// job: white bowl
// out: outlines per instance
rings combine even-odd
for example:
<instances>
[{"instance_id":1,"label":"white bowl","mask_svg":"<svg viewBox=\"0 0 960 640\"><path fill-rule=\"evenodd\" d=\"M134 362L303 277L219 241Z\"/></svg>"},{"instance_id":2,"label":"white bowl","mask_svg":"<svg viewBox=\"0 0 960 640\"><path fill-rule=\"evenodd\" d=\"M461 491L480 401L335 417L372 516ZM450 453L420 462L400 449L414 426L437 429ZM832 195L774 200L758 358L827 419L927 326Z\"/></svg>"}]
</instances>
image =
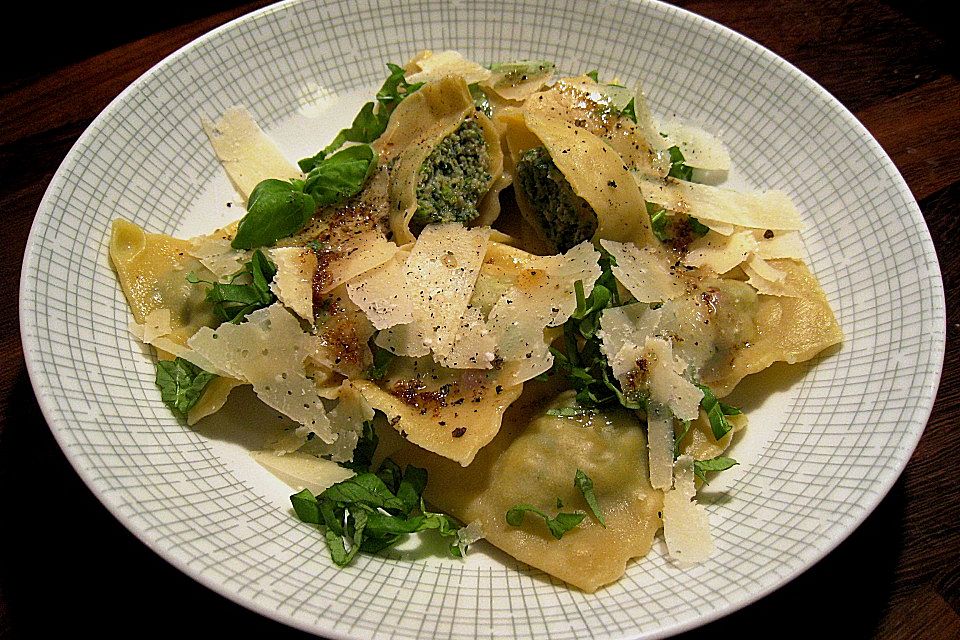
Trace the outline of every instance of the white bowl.
<instances>
[{"instance_id":1,"label":"white bowl","mask_svg":"<svg viewBox=\"0 0 960 640\"><path fill-rule=\"evenodd\" d=\"M585 10L580 2L399 2L344 0L276 5L223 26L170 56L121 94L84 133L53 178L36 217L23 266L20 305L24 350L38 400L59 444L88 486L138 538L187 574L234 601L287 624L333 637L657 637L690 628L737 609L786 583L838 545L876 506L902 471L926 424L938 384L946 336L943 288L931 239L909 190L884 151L848 111L813 81L769 51L713 22L654 2L606 2ZM208 230L238 214L224 205L233 196L199 127L198 114L216 115L232 104L246 104L295 160L322 147L385 76L385 61L402 62L422 48L455 48L480 61L547 57L568 73L593 69L628 82L643 80L652 108L661 117L677 114L720 135L732 151L735 183L788 190L804 216L809 257L845 331L844 345L806 365L780 366L738 392L751 414L751 426L732 451L742 463L713 482L704 494L719 549L709 561L686 570L670 563L659 542L648 557L630 565L623 580L593 595L582 593L479 544L467 561L363 557L344 571L331 566L319 534L290 515L287 489L247 459L242 441L213 427L194 432L176 421L160 400L150 358L127 331L130 315L106 256L110 220L122 215L154 231L188 235Z\"/></svg>"}]
</instances>

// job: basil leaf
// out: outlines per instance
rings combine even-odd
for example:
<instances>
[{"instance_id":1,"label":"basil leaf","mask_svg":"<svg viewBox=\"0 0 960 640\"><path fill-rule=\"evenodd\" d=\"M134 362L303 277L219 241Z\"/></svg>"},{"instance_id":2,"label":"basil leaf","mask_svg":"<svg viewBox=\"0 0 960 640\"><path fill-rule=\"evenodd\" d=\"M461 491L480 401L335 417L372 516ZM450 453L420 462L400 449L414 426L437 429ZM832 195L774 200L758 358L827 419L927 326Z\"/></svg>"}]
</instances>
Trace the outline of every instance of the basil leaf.
<instances>
[{"instance_id":1,"label":"basil leaf","mask_svg":"<svg viewBox=\"0 0 960 640\"><path fill-rule=\"evenodd\" d=\"M698 388L703 392L703 397L700 404L701 408L706 412L714 438L719 441L722 438L732 429L732 425L726 420L726 416L737 415L742 412L738 409L720 402L709 387L705 385L697 384Z\"/></svg>"},{"instance_id":2,"label":"basil leaf","mask_svg":"<svg viewBox=\"0 0 960 640\"><path fill-rule=\"evenodd\" d=\"M403 477L396 492L397 498L403 503L405 513L409 513L420 503L422 494L427 482L427 470L412 465L408 465L405 470Z\"/></svg>"},{"instance_id":3,"label":"basil leaf","mask_svg":"<svg viewBox=\"0 0 960 640\"><path fill-rule=\"evenodd\" d=\"M375 508L394 509L402 512L405 507L404 502L395 496L377 475L370 473L363 473L335 484L325 490L320 494L321 498L344 504L359 503Z\"/></svg>"},{"instance_id":4,"label":"basil leaf","mask_svg":"<svg viewBox=\"0 0 960 640\"><path fill-rule=\"evenodd\" d=\"M595 494L592 480L582 470L577 469L575 475L574 484L576 488L580 490L591 511L602 527L606 528L605 520L601 512L600 507Z\"/></svg>"},{"instance_id":5,"label":"basil leaf","mask_svg":"<svg viewBox=\"0 0 960 640\"><path fill-rule=\"evenodd\" d=\"M401 468L392 459L388 458L381 462L376 474L385 484L391 492L395 493L398 489L403 475Z\"/></svg>"},{"instance_id":6,"label":"basil leaf","mask_svg":"<svg viewBox=\"0 0 960 640\"><path fill-rule=\"evenodd\" d=\"M322 524L323 520L316 497L308 490L308 489L304 489L298 493L290 496L291 503L297 516L301 521L318 525Z\"/></svg>"},{"instance_id":7,"label":"basil leaf","mask_svg":"<svg viewBox=\"0 0 960 640\"><path fill-rule=\"evenodd\" d=\"M367 102L360 110L349 128L341 130L330 144L315 155L298 161L299 168L305 173L309 173L328 156L336 151L346 142L369 143L377 139L385 130L389 116L384 109L380 114L375 113L375 103Z\"/></svg>"},{"instance_id":8,"label":"basil leaf","mask_svg":"<svg viewBox=\"0 0 960 640\"><path fill-rule=\"evenodd\" d=\"M276 299L269 286L277 271L276 266L258 249L254 253L250 262L245 263L244 269L233 275L230 283L211 282L200 280L191 272L187 277L188 282L195 284L202 283L211 285L211 289L207 292L205 300L213 305L214 315L223 322L240 323L249 313L272 304ZM234 284L239 277L247 275L252 281L248 284Z\"/></svg>"},{"instance_id":9,"label":"basil leaf","mask_svg":"<svg viewBox=\"0 0 960 640\"><path fill-rule=\"evenodd\" d=\"M631 98L629 102L620 111L621 115L625 116L633 122L637 124L638 120L636 113L635 98Z\"/></svg>"},{"instance_id":10,"label":"basil leaf","mask_svg":"<svg viewBox=\"0 0 960 640\"><path fill-rule=\"evenodd\" d=\"M372 421L364 421L362 424L362 432L354 451L353 460L349 462L341 463L341 465L348 468L358 473L369 472L375 452L378 446L379 440Z\"/></svg>"},{"instance_id":11,"label":"basil leaf","mask_svg":"<svg viewBox=\"0 0 960 640\"><path fill-rule=\"evenodd\" d=\"M390 351L375 344L375 336L372 336L369 342L373 356L373 363L367 371L367 375L369 379L376 381L383 379L390 364L396 356Z\"/></svg>"},{"instance_id":12,"label":"basil leaf","mask_svg":"<svg viewBox=\"0 0 960 640\"><path fill-rule=\"evenodd\" d=\"M551 534L556 539L561 539L566 532L575 527L582 521L586 514L577 512L573 513L560 512L553 519L542 511L530 504L521 504L515 506L506 512L506 521L512 526L521 526L526 513L530 512L543 518Z\"/></svg>"},{"instance_id":13,"label":"basil leaf","mask_svg":"<svg viewBox=\"0 0 960 640\"><path fill-rule=\"evenodd\" d=\"M694 460L694 474L707 485L706 472L717 472L725 470L739 464L735 459L722 456L718 456L711 459L705 460Z\"/></svg>"},{"instance_id":14,"label":"basil leaf","mask_svg":"<svg viewBox=\"0 0 960 640\"><path fill-rule=\"evenodd\" d=\"M599 83L598 74L599 74L598 70L593 70L589 71L584 74L596 83Z\"/></svg>"},{"instance_id":15,"label":"basil leaf","mask_svg":"<svg viewBox=\"0 0 960 640\"><path fill-rule=\"evenodd\" d=\"M231 246L236 249L249 249L271 245L281 238L289 236L300 230L312 217L318 205L311 196L303 192L302 187L291 182L273 179L261 181L252 191L248 202L247 213L241 220Z\"/></svg>"},{"instance_id":16,"label":"basil leaf","mask_svg":"<svg viewBox=\"0 0 960 640\"><path fill-rule=\"evenodd\" d=\"M336 204L360 192L368 177L376 165L372 148L368 145L357 145L342 150L322 161L313 168L306 179L303 190L319 206Z\"/></svg>"},{"instance_id":17,"label":"basil leaf","mask_svg":"<svg viewBox=\"0 0 960 640\"><path fill-rule=\"evenodd\" d=\"M398 65L391 63L387 63L390 74L385 81L376 95L376 99L389 113L404 99L424 85L424 82L411 84L406 81L404 69Z\"/></svg>"},{"instance_id":18,"label":"basil leaf","mask_svg":"<svg viewBox=\"0 0 960 640\"><path fill-rule=\"evenodd\" d=\"M158 361L155 381L161 392L161 398L166 405L179 414L185 414L198 402L207 384L217 376L204 370L183 358L178 357L173 360Z\"/></svg>"},{"instance_id":19,"label":"basil leaf","mask_svg":"<svg viewBox=\"0 0 960 640\"><path fill-rule=\"evenodd\" d=\"M692 181L693 168L685 164L685 158L680 149L675 145L668 149L671 165L668 176L681 180L688 181Z\"/></svg>"}]
</instances>

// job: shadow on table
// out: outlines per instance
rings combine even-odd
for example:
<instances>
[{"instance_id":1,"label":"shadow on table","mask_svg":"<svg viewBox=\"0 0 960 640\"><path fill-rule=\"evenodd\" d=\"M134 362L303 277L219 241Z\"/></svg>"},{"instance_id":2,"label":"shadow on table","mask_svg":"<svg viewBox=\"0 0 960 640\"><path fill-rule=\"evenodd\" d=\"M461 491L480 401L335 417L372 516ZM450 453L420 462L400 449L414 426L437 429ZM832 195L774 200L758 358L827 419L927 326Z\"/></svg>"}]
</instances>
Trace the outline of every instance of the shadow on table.
<instances>
[{"instance_id":1,"label":"shadow on table","mask_svg":"<svg viewBox=\"0 0 960 640\"><path fill-rule=\"evenodd\" d=\"M279 639L312 637L270 621L231 602L185 576L142 544L101 505L73 470L56 443L41 414L24 367L18 375L7 404L0 441L0 611L0 637L12 639L62 636L103 638L154 637L266 637Z\"/></svg>"}]
</instances>

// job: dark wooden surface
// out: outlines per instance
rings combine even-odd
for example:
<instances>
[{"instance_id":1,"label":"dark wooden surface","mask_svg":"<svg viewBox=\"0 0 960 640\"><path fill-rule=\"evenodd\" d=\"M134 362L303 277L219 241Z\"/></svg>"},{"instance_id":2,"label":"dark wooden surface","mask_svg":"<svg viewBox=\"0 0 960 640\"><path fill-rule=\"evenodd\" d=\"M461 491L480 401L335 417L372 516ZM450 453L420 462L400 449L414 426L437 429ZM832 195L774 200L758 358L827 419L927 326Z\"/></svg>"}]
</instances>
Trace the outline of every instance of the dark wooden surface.
<instances>
[{"instance_id":1,"label":"dark wooden surface","mask_svg":"<svg viewBox=\"0 0 960 640\"><path fill-rule=\"evenodd\" d=\"M947 351L940 391L927 429L901 480L867 521L833 553L792 583L745 609L684 637L795 635L859 638L960 638L960 497L956 444L960 434L960 356L958 349L960 274L957 210L960 205L960 86L954 61L956 33L940 10L942 3L922 0L788 0L781 2L694 0L679 4L733 28L767 46L813 77L855 113L893 158L919 202L937 247L947 293ZM38 408L23 362L15 303L0 307L0 638L166 636L304 637L299 633L250 612L203 588L152 553L114 520L79 480L54 442ZM84 2L67 9L36 3L7 16L0 77L0 287L15 300L21 263L30 225L44 190L70 146L101 109L129 83L169 53L212 28L261 5L223 2L153 4L154 14L145 18L141 10L112 12Z\"/></svg>"}]
</instances>

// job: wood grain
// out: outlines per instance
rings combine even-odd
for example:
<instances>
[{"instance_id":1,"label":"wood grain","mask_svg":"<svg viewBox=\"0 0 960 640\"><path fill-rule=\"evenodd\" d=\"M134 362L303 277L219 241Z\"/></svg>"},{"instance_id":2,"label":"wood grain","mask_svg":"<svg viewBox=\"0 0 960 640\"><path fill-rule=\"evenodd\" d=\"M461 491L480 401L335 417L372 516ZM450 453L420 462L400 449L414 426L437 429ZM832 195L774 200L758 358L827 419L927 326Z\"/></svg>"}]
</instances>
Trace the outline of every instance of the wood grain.
<instances>
[{"instance_id":1,"label":"wood grain","mask_svg":"<svg viewBox=\"0 0 960 640\"><path fill-rule=\"evenodd\" d=\"M932 1L790 0L772 3L749 0L685 0L677 4L744 33L798 66L850 108L891 155L919 201L938 252L947 293L948 342L941 387L927 429L902 477L876 511L836 550L790 584L749 607L688 634L683 638L756 637L778 634L883 639L960 637L960 495L954 461L960 414L960 306L960 220L960 93L952 32ZM107 512L72 470L46 427L27 378L21 350L16 306L0 308L0 625L0 638L28 638L64 635L109 638L137 635L295 638L305 635L247 611L197 584L148 550ZM104 29L90 29L81 54L52 51L36 64L7 55L0 83L0 206L4 220L0 284L15 293L29 228L42 194L62 158L87 125L125 86L165 56L205 32L261 4L200 3L169 18L137 25L138 38L128 41Z\"/></svg>"}]
</instances>

